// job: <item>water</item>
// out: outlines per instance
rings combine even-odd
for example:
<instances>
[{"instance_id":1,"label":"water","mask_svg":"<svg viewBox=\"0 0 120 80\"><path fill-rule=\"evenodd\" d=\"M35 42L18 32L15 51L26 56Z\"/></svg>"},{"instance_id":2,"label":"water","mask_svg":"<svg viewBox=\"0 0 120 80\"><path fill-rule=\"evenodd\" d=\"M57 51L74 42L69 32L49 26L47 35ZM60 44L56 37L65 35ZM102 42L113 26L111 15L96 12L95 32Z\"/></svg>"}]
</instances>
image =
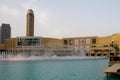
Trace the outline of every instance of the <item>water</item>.
<instances>
[{"instance_id":1,"label":"water","mask_svg":"<svg viewBox=\"0 0 120 80\"><path fill-rule=\"evenodd\" d=\"M108 60L106 59L95 59L97 60L92 59L90 60L81 60L65 61L33 61L17 62L0 62L0 80L120 80L120 78L119 78L115 76L111 76L107 78L105 76L104 71L108 66Z\"/></svg>"}]
</instances>

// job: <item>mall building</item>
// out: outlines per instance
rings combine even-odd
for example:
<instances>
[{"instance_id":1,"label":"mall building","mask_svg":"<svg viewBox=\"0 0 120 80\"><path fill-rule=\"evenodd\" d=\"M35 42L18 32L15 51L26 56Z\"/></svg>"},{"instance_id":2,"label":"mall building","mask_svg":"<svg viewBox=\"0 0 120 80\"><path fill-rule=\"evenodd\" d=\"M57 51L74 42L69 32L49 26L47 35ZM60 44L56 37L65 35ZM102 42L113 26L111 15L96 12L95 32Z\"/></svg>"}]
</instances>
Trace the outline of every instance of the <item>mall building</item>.
<instances>
[{"instance_id":1,"label":"mall building","mask_svg":"<svg viewBox=\"0 0 120 80\"><path fill-rule=\"evenodd\" d=\"M109 56L114 54L115 55L119 54L119 50L116 52L116 49L115 50L114 46L112 46L110 45L115 45L115 47L117 47L119 49L120 47L120 34L114 34L114 35L102 37L95 36L87 37L83 37L67 38L63 38L63 42L64 48L68 48L73 50L75 54L80 55L82 55L83 51L85 54L83 55L94 56Z\"/></svg>"},{"instance_id":2,"label":"mall building","mask_svg":"<svg viewBox=\"0 0 120 80\"><path fill-rule=\"evenodd\" d=\"M5 45L5 49L8 53L12 52L10 53L16 53L14 54L19 53L23 53L27 54L27 52L29 56L29 54L38 55L53 55L53 53L49 54L46 54L51 51L51 52L57 50L61 48L62 41L59 39L52 38L38 37L32 37L28 36L30 37L19 37L8 39L6 41Z\"/></svg>"},{"instance_id":3,"label":"mall building","mask_svg":"<svg viewBox=\"0 0 120 80\"><path fill-rule=\"evenodd\" d=\"M31 36L25 37L19 37L7 39L6 40L5 44L0 44L0 47L1 51L5 51L7 55L8 54L11 53L15 54L22 53L29 55L33 54L34 55L50 55L48 56L55 55L61 56L68 55L72 55L85 56L83 55L92 56L109 56L114 54L115 55L119 53L119 50L117 53L116 50L113 46L110 45L113 44L117 45L118 48L120 48L120 34L114 34L114 35L103 37L94 36L88 37L82 37L66 38L60 39L54 38L38 37L29 37Z\"/></svg>"}]
</instances>

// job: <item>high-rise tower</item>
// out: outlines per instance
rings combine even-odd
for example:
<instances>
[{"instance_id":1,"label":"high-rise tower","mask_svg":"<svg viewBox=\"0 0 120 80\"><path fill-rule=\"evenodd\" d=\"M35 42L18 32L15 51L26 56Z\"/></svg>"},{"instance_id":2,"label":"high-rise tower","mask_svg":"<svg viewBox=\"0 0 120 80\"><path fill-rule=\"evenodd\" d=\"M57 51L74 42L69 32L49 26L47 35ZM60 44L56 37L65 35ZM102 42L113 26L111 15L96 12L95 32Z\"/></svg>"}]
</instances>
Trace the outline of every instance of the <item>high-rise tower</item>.
<instances>
[{"instance_id":1,"label":"high-rise tower","mask_svg":"<svg viewBox=\"0 0 120 80\"><path fill-rule=\"evenodd\" d=\"M26 23L27 21L26 26L26 36L34 36L34 14L32 9L29 9L27 12L27 19Z\"/></svg>"},{"instance_id":2,"label":"high-rise tower","mask_svg":"<svg viewBox=\"0 0 120 80\"><path fill-rule=\"evenodd\" d=\"M7 39L11 38L11 29L10 24L5 24L3 23L0 28L0 43L3 44L5 43L5 39Z\"/></svg>"}]
</instances>

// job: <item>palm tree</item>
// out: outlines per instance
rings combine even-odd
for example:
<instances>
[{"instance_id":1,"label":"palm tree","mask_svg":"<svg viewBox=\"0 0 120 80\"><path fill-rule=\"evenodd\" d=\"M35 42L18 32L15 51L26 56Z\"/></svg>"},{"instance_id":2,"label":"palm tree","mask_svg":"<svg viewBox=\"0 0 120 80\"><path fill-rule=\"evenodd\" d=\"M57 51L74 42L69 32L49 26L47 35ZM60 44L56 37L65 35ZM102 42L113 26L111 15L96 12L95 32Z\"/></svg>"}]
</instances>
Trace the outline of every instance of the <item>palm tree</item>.
<instances>
[{"instance_id":1,"label":"palm tree","mask_svg":"<svg viewBox=\"0 0 120 80\"><path fill-rule=\"evenodd\" d=\"M115 50L115 54L118 55L119 55L119 44L117 44L117 43L112 41L110 44L110 46L114 48Z\"/></svg>"}]
</instances>

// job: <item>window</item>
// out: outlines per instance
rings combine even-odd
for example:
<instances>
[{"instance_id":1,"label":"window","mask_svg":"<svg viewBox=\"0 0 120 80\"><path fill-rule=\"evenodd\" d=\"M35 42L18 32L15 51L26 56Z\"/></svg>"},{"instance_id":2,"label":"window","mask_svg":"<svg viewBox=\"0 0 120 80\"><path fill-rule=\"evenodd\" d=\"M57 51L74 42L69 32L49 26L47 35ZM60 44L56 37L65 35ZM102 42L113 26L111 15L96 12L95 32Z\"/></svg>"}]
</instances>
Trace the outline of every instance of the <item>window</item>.
<instances>
[{"instance_id":1,"label":"window","mask_svg":"<svg viewBox=\"0 0 120 80\"><path fill-rule=\"evenodd\" d=\"M77 39L75 39L75 45L78 45L79 44L79 40Z\"/></svg>"},{"instance_id":2,"label":"window","mask_svg":"<svg viewBox=\"0 0 120 80\"><path fill-rule=\"evenodd\" d=\"M69 40L69 45L73 45L73 40Z\"/></svg>"},{"instance_id":3,"label":"window","mask_svg":"<svg viewBox=\"0 0 120 80\"><path fill-rule=\"evenodd\" d=\"M90 44L90 39L88 37L86 40L86 44Z\"/></svg>"},{"instance_id":4,"label":"window","mask_svg":"<svg viewBox=\"0 0 120 80\"><path fill-rule=\"evenodd\" d=\"M64 40L64 45L67 45L68 44L67 40Z\"/></svg>"},{"instance_id":5,"label":"window","mask_svg":"<svg viewBox=\"0 0 120 80\"><path fill-rule=\"evenodd\" d=\"M96 44L96 39L94 37L92 40L92 44Z\"/></svg>"},{"instance_id":6,"label":"window","mask_svg":"<svg viewBox=\"0 0 120 80\"><path fill-rule=\"evenodd\" d=\"M85 44L85 40L84 39L80 39L80 45L84 45Z\"/></svg>"},{"instance_id":7,"label":"window","mask_svg":"<svg viewBox=\"0 0 120 80\"><path fill-rule=\"evenodd\" d=\"M17 41L17 46L40 46L40 38L18 38Z\"/></svg>"}]
</instances>

